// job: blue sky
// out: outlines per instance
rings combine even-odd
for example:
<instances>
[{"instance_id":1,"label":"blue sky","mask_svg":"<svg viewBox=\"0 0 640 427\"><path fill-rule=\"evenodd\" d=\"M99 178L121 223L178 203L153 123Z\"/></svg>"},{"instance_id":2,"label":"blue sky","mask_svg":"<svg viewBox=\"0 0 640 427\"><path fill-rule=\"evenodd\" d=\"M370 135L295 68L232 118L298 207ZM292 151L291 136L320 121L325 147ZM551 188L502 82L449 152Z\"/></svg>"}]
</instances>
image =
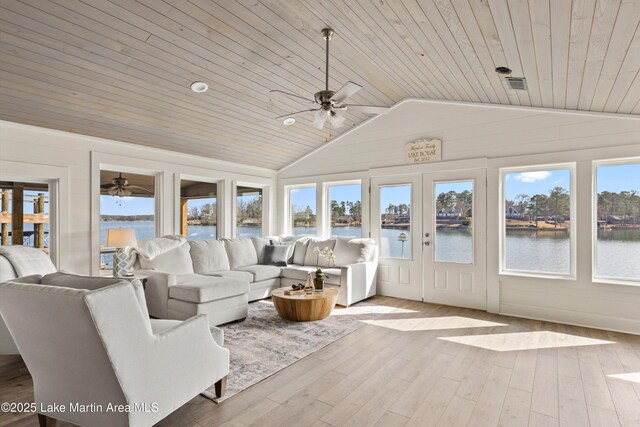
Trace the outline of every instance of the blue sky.
<instances>
[{"instance_id":1,"label":"blue sky","mask_svg":"<svg viewBox=\"0 0 640 427\"><path fill-rule=\"evenodd\" d=\"M606 191L615 192L635 190L640 191L640 164L631 164L627 165L601 166L597 167L597 192Z\"/></svg>"},{"instance_id":2,"label":"blue sky","mask_svg":"<svg viewBox=\"0 0 640 427\"><path fill-rule=\"evenodd\" d=\"M101 215L154 215L154 198L138 197L129 197L119 198L107 195L100 195L100 211ZM118 205L120 202L121 206Z\"/></svg>"},{"instance_id":3,"label":"blue sky","mask_svg":"<svg viewBox=\"0 0 640 427\"><path fill-rule=\"evenodd\" d=\"M459 182L442 182L436 183L435 191L435 195L436 199L440 193L448 193L449 191L453 191L457 193L460 193L466 190L472 193L473 189L473 183L470 181L461 181Z\"/></svg>"},{"instance_id":4,"label":"blue sky","mask_svg":"<svg viewBox=\"0 0 640 427\"><path fill-rule=\"evenodd\" d=\"M570 188L570 170L540 170L538 171L532 171L512 173L505 174L505 198L508 200L514 200L517 195L524 194L531 196L538 194L543 194L548 195L551 189L558 186L565 188L568 192Z\"/></svg>"}]
</instances>

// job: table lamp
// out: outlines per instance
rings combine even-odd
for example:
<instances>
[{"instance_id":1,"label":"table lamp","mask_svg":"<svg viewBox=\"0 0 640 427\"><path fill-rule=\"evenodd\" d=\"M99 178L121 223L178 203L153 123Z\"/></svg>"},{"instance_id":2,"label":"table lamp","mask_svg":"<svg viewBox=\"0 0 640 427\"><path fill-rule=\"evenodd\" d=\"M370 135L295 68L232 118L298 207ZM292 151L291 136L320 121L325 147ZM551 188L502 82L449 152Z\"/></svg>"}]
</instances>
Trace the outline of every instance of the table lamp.
<instances>
[{"instance_id":1,"label":"table lamp","mask_svg":"<svg viewBox=\"0 0 640 427\"><path fill-rule=\"evenodd\" d=\"M129 258L123 249L132 246L136 246L137 243L135 235L135 230L130 228L115 228L106 230L106 240L105 245L116 249L116 250L113 256L113 277L122 277L131 276L132 272L130 271Z\"/></svg>"}]
</instances>

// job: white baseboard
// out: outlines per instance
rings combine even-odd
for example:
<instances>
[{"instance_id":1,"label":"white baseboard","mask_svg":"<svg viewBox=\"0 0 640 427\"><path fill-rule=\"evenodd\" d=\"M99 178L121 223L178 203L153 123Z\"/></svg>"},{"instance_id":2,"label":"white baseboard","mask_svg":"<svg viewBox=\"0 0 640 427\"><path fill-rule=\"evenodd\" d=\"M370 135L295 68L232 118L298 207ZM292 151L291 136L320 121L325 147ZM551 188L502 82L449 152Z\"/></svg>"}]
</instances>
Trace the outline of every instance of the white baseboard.
<instances>
[{"instance_id":1,"label":"white baseboard","mask_svg":"<svg viewBox=\"0 0 640 427\"><path fill-rule=\"evenodd\" d=\"M599 315L595 314L550 308L531 306L516 304L508 304L500 303L500 314L537 320L548 321L579 326L612 331L640 335L640 321L616 317Z\"/></svg>"}]
</instances>

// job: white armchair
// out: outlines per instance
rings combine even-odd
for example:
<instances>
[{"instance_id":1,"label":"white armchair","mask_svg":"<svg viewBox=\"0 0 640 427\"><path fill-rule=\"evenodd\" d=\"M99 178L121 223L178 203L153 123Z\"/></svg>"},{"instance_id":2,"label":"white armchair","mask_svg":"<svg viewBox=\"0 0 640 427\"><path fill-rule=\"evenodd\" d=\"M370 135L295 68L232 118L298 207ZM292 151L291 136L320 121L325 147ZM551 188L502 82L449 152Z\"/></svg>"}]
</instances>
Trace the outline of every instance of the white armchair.
<instances>
[{"instance_id":1,"label":"white armchair","mask_svg":"<svg viewBox=\"0 0 640 427\"><path fill-rule=\"evenodd\" d=\"M217 394L223 394L229 367L229 351L215 343L205 315L196 316L186 321L158 328L153 326L138 302L132 284L125 282L91 291L90 290L10 282L0 284L0 310L33 378L35 400L41 424L49 417L84 426L151 426L162 419L210 386L215 384ZM75 409L70 405L84 405L85 411Z\"/></svg>"}]
</instances>

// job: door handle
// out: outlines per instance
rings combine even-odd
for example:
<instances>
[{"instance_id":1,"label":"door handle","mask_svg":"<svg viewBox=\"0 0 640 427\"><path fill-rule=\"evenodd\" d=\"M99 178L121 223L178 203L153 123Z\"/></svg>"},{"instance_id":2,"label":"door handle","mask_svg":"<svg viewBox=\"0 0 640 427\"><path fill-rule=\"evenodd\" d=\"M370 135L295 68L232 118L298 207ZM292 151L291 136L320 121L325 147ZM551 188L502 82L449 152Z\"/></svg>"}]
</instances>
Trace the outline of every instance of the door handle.
<instances>
[{"instance_id":1,"label":"door handle","mask_svg":"<svg viewBox=\"0 0 640 427\"><path fill-rule=\"evenodd\" d=\"M428 232L424 234L426 236L424 237L429 237L430 235Z\"/></svg>"},{"instance_id":2,"label":"door handle","mask_svg":"<svg viewBox=\"0 0 640 427\"><path fill-rule=\"evenodd\" d=\"M430 246L430 242L427 241L425 242L424 243L425 246Z\"/></svg>"}]
</instances>

